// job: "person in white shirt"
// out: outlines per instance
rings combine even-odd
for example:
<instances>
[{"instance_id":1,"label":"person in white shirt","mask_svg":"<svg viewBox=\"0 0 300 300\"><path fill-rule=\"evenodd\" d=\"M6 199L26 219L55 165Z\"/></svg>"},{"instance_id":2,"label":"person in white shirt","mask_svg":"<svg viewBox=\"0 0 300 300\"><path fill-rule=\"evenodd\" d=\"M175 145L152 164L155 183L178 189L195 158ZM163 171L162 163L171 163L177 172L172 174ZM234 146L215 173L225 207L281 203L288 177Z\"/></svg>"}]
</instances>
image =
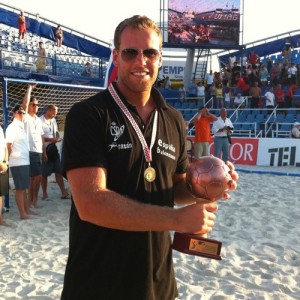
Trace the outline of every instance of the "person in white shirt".
<instances>
[{"instance_id":1,"label":"person in white shirt","mask_svg":"<svg viewBox=\"0 0 300 300\"><path fill-rule=\"evenodd\" d=\"M182 103L183 102L185 102L186 98L186 91L184 85L182 84L179 89L178 92L179 97L179 101Z\"/></svg>"},{"instance_id":2,"label":"person in white shirt","mask_svg":"<svg viewBox=\"0 0 300 300\"><path fill-rule=\"evenodd\" d=\"M42 159L43 151L45 154L44 143L44 134L41 120L36 114L38 110L38 101L35 96L31 96L31 91L35 88L36 84L31 84L27 86L27 90L24 96L22 105L26 113L24 120L25 130L28 136L30 149L30 178L29 197L29 201L34 207L38 207L38 194L41 182L42 167Z\"/></svg>"},{"instance_id":3,"label":"person in white shirt","mask_svg":"<svg viewBox=\"0 0 300 300\"><path fill-rule=\"evenodd\" d=\"M237 93L236 97L234 99L234 108L244 108L245 106L245 99L246 98L242 97L241 93Z\"/></svg>"},{"instance_id":4,"label":"person in white shirt","mask_svg":"<svg viewBox=\"0 0 300 300\"><path fill-rule=\"evenodd\" d=\"M198 100L197 102L199 101L201 103L196 103L198 104L196 105L205 106L205 88L202 82L199 82L197 85L197 96Z\"/></svg>"},{"instance_id":5,"label":"person in white shirt","mask_svg":"<svg viewBox=\"0 0 300 300\"><path fill-rule=\"evenodd\" d=\"M207 74L206 75L206 84L208 90L209 88L214 82L214 75L212 70L209 70L211 71Z\"/></svg>"},{"instance_id":6,"label":"person in white shirt","mask_svg":"<svg viewBox=\"0 0 300 300\"><path fill-rule=\"evenodd\" d=\"M295 63L290 63L290 65L288 69L288 80L289 84L296 84L297 70L298 72L296 65L295 67Z\"/></svg>"},{"instance_id":7,"label":"person in white shirt","mask_svg":"<svg viewBox=\"0 0 300 300\"><path fill-rule=\"evenodd\" d=\"M228 161L229 157L229 146L231 142L230 136L233 132L234 127L231 121L227 116L227 111L224 107L220 109L220 115L218 118L213 124L212 128L212 132L214 136L214 146L215 148L214 152L214 156L221 158L224 162Z\"/></svg>"},{"instance_id":8,"label":"person in white shirt","mask_svg":"<svg viewBox=\"0 0 300 300\"><path fill-rule=\"evenodd\" d=\"M10 170L14 183L16 192L15 196L17 205L21 219L28 219L30 214L35 214L30 210L30 206L27 200L26 191L29 187L30 175L29 143L24 126L23 120L26 113L21 105L16 105L13 109L13 122L9 124L6 130L6 142L8 150L9 156L9 166Z\"/></svg>"},{"instance_id":9,"label":"person in white shirt","mask_svg":"<svg viewBox=\"0 0 300 300\"><path fill-rule=\"evenodd\" d=\"M59 154L54 161L50 161L46 154L45 158L42 163L42 182L41 182L43 194L42 199L47 200L48 199L47 188L47 184L48 176L55 172L55 178L58 185L61 191L61 199L69 199L70 196L65 187L63 178L62 173L62 168ZM46 111L44 115L40 117L41 121L42 121L44 134L45 145L46 149L50 143L56 143L62 141L59 135L57 123L55 119L56 115L57 115L58 109L55 105L49 105L46 109Z\"/></svg>"},{"instance_id":10,"label":"person in white shirt","mask_svg":"<svg viewBox=\"0 0 300 300\"><path fill-rule=\"evenodd\" d=\"M4 196L8 194L9 190L9 182L8 177L9 179L8 172L8 153L6 144L3 130L1 126L0 127L0 225L7 225L7 224L4 219L2 213L3 204L3 200L2 196Z\"/></svg>"},{"instance_id":11,"label":"person in white shirt","mask_svg":"<svg viewBox=\"0 0 300 300\"><path fill-rule=\"evenodd\" d=\"M300 138L300 124L299 122L295 122L293 127L291 131L291 136L294 138Z\"/></svg>"},{"instance_id":12,"label":"person in white shirt","mask_svg":"<svg viewBox=\"0 0 300 300\"><path fill-rule=\"evenodd\" d=\"M170 90L171 88L171 82L169 77L168 75L165 79L164 88Z\"/></svg>"},{"instance_id":13,"label":"person in white shirt","mask_svg":"<svg viewBox=\"0 0 300 300\"><path fill-rule=\"evenodd\" d=\"M265 106L266 104L266 108L268 108L268 113L271 113L275 106L275 99L274 88L271 86L269 90L269 91L266 92L264 96L266 101Z\"/></svg>"}]
</instances>

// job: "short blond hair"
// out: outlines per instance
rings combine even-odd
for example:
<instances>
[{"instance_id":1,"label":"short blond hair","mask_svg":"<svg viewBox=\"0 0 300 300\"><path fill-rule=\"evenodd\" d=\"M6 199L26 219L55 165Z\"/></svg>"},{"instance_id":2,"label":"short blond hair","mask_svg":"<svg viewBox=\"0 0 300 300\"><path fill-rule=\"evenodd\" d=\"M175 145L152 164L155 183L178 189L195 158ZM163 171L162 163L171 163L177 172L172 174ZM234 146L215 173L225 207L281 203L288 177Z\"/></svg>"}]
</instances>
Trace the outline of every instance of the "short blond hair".
<instances>
[{"instance_id":1,"label":"short blond hair","mask_svg":"<svg viewBox=\"0 0 300 300\"><path fill-rule=\"evenodd\" d=\"M117 50L121 47L120 46L121 35L125 28L129 28L141 30L146 29L153 29L157 34L160 40L160 50L162 47L162 34L160 29L156 23L148 17L139 15L134 15L133 17L123 20L117 27L114 34L114 45Z\"/></svg>"}]
</instances>

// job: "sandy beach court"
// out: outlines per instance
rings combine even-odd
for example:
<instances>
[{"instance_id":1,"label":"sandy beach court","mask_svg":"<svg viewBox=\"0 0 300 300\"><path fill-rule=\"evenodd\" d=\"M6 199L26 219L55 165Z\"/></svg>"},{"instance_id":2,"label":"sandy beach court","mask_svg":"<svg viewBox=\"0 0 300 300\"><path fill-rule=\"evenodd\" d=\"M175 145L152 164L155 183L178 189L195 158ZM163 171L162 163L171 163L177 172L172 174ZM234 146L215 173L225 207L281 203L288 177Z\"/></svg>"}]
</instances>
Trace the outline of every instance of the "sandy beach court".
<instances>
[{"instance_id":1,"label":"sandy beach court","mask_svg":"<svg viewBox=\"0 0 300 300\"><path fill-rule=\"evenodd\" d=\"M300 177L283 175L267 174L268 170L300 173L299 168L237 167L246 170L266 171L264 174L239 171L240 178L237 190L233 192L231 200L220 200L216 223L210 238L223 242L220 261L185 254L174 251L174 262L180 295L178 299L183 300L260 299L279 300L300 299L300 187ZM65 266L68 252L68 221L71 200L61 200L57 185L50 180L48 186L49 201L40 201L41 208L35 210L40 214L25 221L20 221L13 194L11 192L10 211L3 216L10 227L0 227L0 300L28 299L49 300L60 299Z\"/></svg>"}]
</instances>

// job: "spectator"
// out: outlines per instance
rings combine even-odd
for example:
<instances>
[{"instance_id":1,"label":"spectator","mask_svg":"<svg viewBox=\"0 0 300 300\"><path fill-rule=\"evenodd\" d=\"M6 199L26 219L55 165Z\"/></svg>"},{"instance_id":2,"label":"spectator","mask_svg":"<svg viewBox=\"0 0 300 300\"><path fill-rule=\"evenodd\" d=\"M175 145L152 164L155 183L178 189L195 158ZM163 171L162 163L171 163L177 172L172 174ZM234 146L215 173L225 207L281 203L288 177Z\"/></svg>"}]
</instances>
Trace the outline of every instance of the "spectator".
<instances>
[{"instance_id":1,"label":"spectator","mask_svg":"<svg viewBox=\"0 0 300 300\"><path fill-rule=\"evenodd\" d=\"M231 79L232 75L231 72L231 68L227 67L225 69L224 67L223 76L223 82L222 82L224 86L226 86L230 87L231 85Z\"/></svg>"},{"instance_id":2,"label":"spectator","mask_svg":"<svg viewBox=\"0 0 300 300\"><path fill-rule=\"evenodd\" d=\"M231 69L232 69L234 65L236 62L236 55L235 57L234 53L231 53L228 59L228 64Z\"/></svg>"},{"instance_id":3,"label":"spectator","mask_svg":"<svg viewBox=\"0 0 300 300\"><path fill-rule=\"evenodd\" d=\"M288 76L288 82L291 86L291 84L296 84L297 73L298 71L297 66L296 68L295 63L289 63L287 72Z\"/></svg>"},{"instance_id":4,"label":"spectator","mask_svg":"<svg viewBox=\"0 0 300 300\"><path fill-rule=\"evenodd\" d=\"M26 195L26 191L29 187L30 175L29 145L28 138L24 126L24 122L23 122L25 114L26 113L21 105L16 105L13 110L13 122L9 124L6 130L6 142L8 150L9 156L9 166L10 170L14 183L16 192L15 196L20 216L20 219L28 219L30 214L34 214L34 212L30 210L30 205L27 199Z\"/></svg>"},{"instance_id":5,"label":"spectator","mask_svg":"<svg viewBox=\"0 0 300 300\"><path fill-rule=\"evenodd\" d=\"M281 82L281 64L279 62L275 62L272 67L271 72L271 84L274 84L275 85Z\"/></svg>"},{"instance_id":6,"label":"spectator","mask_svg":"<svg viewBox=\"0 0 300 300\"><path fill-rule=\"evenodd\" d=\"M171 88L171 82L169 76L166 76L165 79L164 84L164 88L168 90L172 89Z\"/></svg>"},{"instance_id":7,"label":"spectator","mask_svg":"<svg viewBox=\"0 0 300 300\"><path fill-rule=\"evenodd\" d=\"M199 113L195 116L194 123L195 129L194 150L194 156L196 160L203 156L205 156L209 155L209 143L212 142L212 138L210 132L210 124L218 119L217 118L217 117L211 113L209 111L206 107L203 107L199 109Z\"/></svg>"},{"instance_id":8,"label":"spectator","mask_svg":"<svg viewBox=\"0 0 300 300\"><path fill-rule=\"evenodd\" d=\"M242 56L241 61L242 68L245 68L246 69L248 65L248 59L246 55L245 56L245 52Z\"/></svg>"},{"instance_id":9,"label":"spectator","mask_svg":"<svg viewBox=\"0 0 300 300\"><path fill-rule=\"evenodd\" d=\"M233 96L232 91L233 90L229 87L225 87L224 94L224 105L226 109L231 108L231 101Z\"/></svg>"},{"instance_id":10,"label":"spectator","mask_svg":"<svg viewBox=\"0 0 300 300\"><path fill-rule=\"evenodd\" d=\"M39 44L38 53L38 57L36 61L36 68L38 73L44 73L45 69L46 69L47 61L47 52L42 41L40 41Z\"/></svg>"},{"instance_id":11,"label":"spectator","mask_svg":"<svg viewBox=\"0 0 300 300\"><path fill-rule=\"evenodd\" d=\"M249 56L248 62L253 66L251 67L254 67L258 61L259 57L255 52L256 51L252 50Z\"/></svg>"},{"instance_id":12,"label":"spectator","mask_svg":"<svg viewBox=\"0 0 300 300\"><path fill-rule=\"evenodd\" d=\"M7 224L4 219L2 213L3 205L3 201L2 196L8 195L9 191L9 185L8 164L8 152L6 144L3 130L1 126L0 127L0 225L7 225Z\"/></svg>"},{"instance_id":13,"label":"spectator","mask_svg":"<svg viewBox=\"0 0 300 300\"><path fill-rule=\"evenodd\" d=\"M209 70L211 71L207 74L206 75L206 88L208 91L210 87L214 82L214 75L212 70Z\"/></svg>"},{"instance_id":14,"label":"spectator","mask_svg":"<svg viewBox=\"0 0 300 300\"><path fill-rule=\"evenodd\" d=\"M19 33L19 37L18 35L20 41L25 38L26 28L26 21L25 16L23 11L21 11L19 15L17 20Z\"/></svg>"},{"instance_id":15,"label":"spectator","mask_svg":"<svg viewBox=\"0 0 300 300\"><path fill-rule=\"evenodd\" d=\"M221 158L224 162L228 161L229 157L229 146L231 142L230 135L232 134L233 130L233 125L229 118L227 118L227 112L226 108L221 108L220 111L220 115L215 122L213 122L212 132L214 135L214 144L215 148L214 152L214 156Z\"/></svg>"},{"instance_id":16,"label":"spectator","mask_svg":"<svg viewBox=\"0 0 300 300\"><path fill-rule=\"evenodd\" d=\"M211 107L214 108L216 107L216 96L217 90L215 84L216 83L212 83L210 87L209 86L209 90L208 93L211 98L212 103Z\"/></svg>"},{"instance_id":17,"label":"spectator","mask_svg":"<svg viewBox=\"0 0 300 300\"><path fill-rule=\"evenodd\" d=\"M115 31L113 56L114 64L118 66L118 81L110 85L108 89L84 101L76 103L71 109L66 117L64 140L64 167L72 192L73 199L70 220L70 235L69 258L67 264L62 295L62 299L154 299L175 299L178 295L172 261L172 252L170 231L206 233L211 231L216 204L191 204L195 201L187 192L185 180L185 171L188 166L188 157L185 150L186 144L185 124L180 113L166 105L165 101L153 86L162 62L161 50L162 46L162 34L156 23L144 16L134 16L121 22ZM173 209L174 200L181 204L183 200L190 204ZM133 55L129 55L125 50L129 47L136 49ZM153 140L153 151L151 151L151 135ZM132 70L136 70L137 76L132 75ZM147 73L139 71L147 69Z\"/></svg>"},{"instance_id":18,"label":"spectator","mask_svg":"<svg viewBox=\"0 0 300 300\"><path fill-rule=\"evenodd\" d=\"M262 86L266 86L268 83L268 79L269 73L267 69L264 65L265 64L262 64L259 70L260 81Z\"/></svg>"},{"instance_id":19,"label":"spectator","mask_svg":"<svg viewBox=\"0 0 300 300\"><path fill-rule=\"evenodd\" d=\"M236 87L241 89L242 91L242 96L249 96L249 92L250 88L248 81L248 78L246 77L237 75L237 80Z\"/></svg>"},{"instance_id":20,"label":"spectator","mask_svg":"<svg viewBox=\"0 0 300 300\"><path fill-rule=\"evenodd\" d=\"M221 83L217 85L216 90L216 108L220 108L224 106L223 99L223 87Z\"/></svg>"},{"instance_id":21,"label":"spectator","mask_svg":"<svg viewBox=\"0 0 300 300\"><path fill-rule=\"evenodd\" d=\"M235 62L231 70L231 85L234 86L236 85L238 78L240 78L241 74L241 66L238 65L237 62Z\"/></svg>"},{"instance_id":22,"label":"spectator","mask_svg":"<svg viewBox=\"0 0 300 300\"><path fill-rule=\"evenodd\" d=\"M292 45L289 37L288 36L285 40L285 42L283 50L282 49L282 54L287 61L288 59L288 62L291 62L291 59Z\"/></svg>"},{"instance_id":23,"label":"spectator","mask_svg":"<svg viewBox=\"0 0 300 300\"><path fill-rule=\"evenodd\" d=\"M250 88L250 92L249 93L251 97L251 103L250 107L253 108L259 108L259 103L261 99L261 89L258 85L258 83L259 82L255 81L253 86Z\"/></svg>"},{"instance_id":24,"label":"spectator","mask_svg":"<svg viewBox=\"0 0 300 300\"><path fill-rule=\"evenodd\" d=\"M38 207L38 195L40 187L41 181L42 164L43 152L45 156L44 139L44 135L43 126L40 118L36 115L38 110L38 101L35 96L31 96L31 91L35 88L36 84L30 84L27 86L27 90L24 96L22 105L26 113L24 120L25 130L28 136L30 149L29 156L30 154L30 177L29 196L29 200L30 204L34 207Z\"/></svg>"},{"instance_id":25,"label":"spectator","mask_svg":"<svg viewBox=\"0 0 300 300\"><path fill-rule=\"evenodd\" d=\"M57 47L61 47L63 42L63 31L60 25L58 25L55 32L56 40Z\"/></svg>"},{"instance_id":26,"label":"spectator","mask_svg":"<svg viewBox=\"0 0 300 300\"><path fill-rule=\"evenodd\" d=\"M278 84L275 93L275 102L277 105L277 106L279 113L284 113L285 101L285 94L282 88L282 85L280 84Z\"/></svg>"},{"instance_id":27,"label":"spectator","mask_svg":"<svg viewBox=\"0 0 300 300\"><path fill-rule=\"evenodd\" d=\"M292 84L288 86L288 89L285 94L285 100L286 108L289 108L293 106L293 102L295 90L299 87L295 84Z\"/></svg>"},{"instance_id":28,"label":"spectator","mask_svg":"<svg viewBox=\"0 0 300 300\"><path fill-rule=\"evenodd\" d=\"M47 184L48 176L55 172L55 178L61 192L61 199L69 199L69 195L65 187L64 182L62 175L62 170L60 157L59 154L54 161L48 160L47 153L44 157L42 164L42 189L43 193L42 200L48 200L47 188ZM50 143L56 143L61 141L60 135L59 135L57 123L55 119L58 111L57 107L54 105L49 105L46 109L45 114L40 117L43 126L45 145L46 148Z\"/></svg>"},{"instance_id":29,"label":"spectator","mask_svg":"<svg viewBox=\"0 0 300 300\"><path fill-rule=\"evenodd\" d=\"M275 98L274 89L272 85L269 89L270 90L266 92L264 96L266 102L265 103L267 109L268 107L268 113L271 113L275 106Z\"/></svg>"},{"instance_id":30,"label":"spectator","mask_svg":"<svg viewBox=\"0 0 300 300\"><path fill-rule=\"evenodd\" d=\"M241 93L237 93L237 94L234 99L233 106L234 104L234 108L244 108L245 106L245 99L246 98L242 97Z\"/></svg>"},{"instance_id":31,"label":"spectator","mask_svg":"<svg viewBox=\"0 0 300 300\"><path fill-rule=\"evenodd\" d=\"M84 76L90 77L92 72L92 66L90 62L86 62L84 70L82 73L83 77Z\"/></svg>"},{"instance_id":32,"label":"spectator","mask_svg":"<svg viewBox=\"0 0 300 300\"><path fill-rule=\"evenodd\" d=\"M205 104L205 88L202 81L200 81L197 85L197 98L201 106L204 106Z\"/></svg>"},{"instance_id":33,"label":"spectator","mask_svg":"<svg viewBox=\"0 0 300 300\"><path fill-rule=\"evenodd\" d=\"M184 85L185 84L181 84L181 85L178 91L179 99L179 100L181 103L185 102L186 98L186 91Z\"/></svg>"},{"instance_id":34,"label":"spectator","mask_svg":"<svg viewBox=\"0 0 300 300\"><path fill-rule=\"evenodd\" d=\"M273 62L271 58L269 56L267 59L267 70L269 74L270 75L272 71L273 66Z\"/></svg>"},{"instance_id":35,"label":"spectator","mask_svg":"<svg viewBox=\"0 0 300 300\"><path fill-rule=\"evenodd\" d=\"M300 138L300 124L299 122L295 122L291 131L291 136L294 138Z\"/></svg>"},{"instance_id":36,"label":"spectator","mask_svg":"<svg viewBox=\"0 0 300 300\"><path fill-rule=\"evenodd\" d=\"M196 101L197 93L197 86L196 81L197 80L193 79L188 86L188 97L192 99L189 99L189 101L194 101L192 100Z\"/></svg>"}]
</instances>

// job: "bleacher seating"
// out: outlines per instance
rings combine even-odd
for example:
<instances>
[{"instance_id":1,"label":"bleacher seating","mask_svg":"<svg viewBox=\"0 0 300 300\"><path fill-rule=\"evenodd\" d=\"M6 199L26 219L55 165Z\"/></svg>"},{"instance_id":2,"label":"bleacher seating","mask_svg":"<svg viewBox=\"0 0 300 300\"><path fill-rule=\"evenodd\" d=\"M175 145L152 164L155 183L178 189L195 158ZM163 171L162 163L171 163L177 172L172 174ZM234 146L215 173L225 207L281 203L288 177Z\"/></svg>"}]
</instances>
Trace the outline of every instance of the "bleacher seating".
<instances>
[{"instance_id":1,"label":"bleacher seating","mask_svg":"<svg viewBox=\"0 0 300 300\"><path fill-rule=\"evenodd\" d=\"M57 47L54 41L39 37L29 32L26 35L25 40L20 42L18 38L18 32L16 28L12 28L4 24L0 24L0 41L1 61L0 68L22 72L36 72L36 67L35 63L38 57L38 42L43 41L48 55L46 68L44 74L62 76L70 76L73 78L91 79L100 79L104 80L105 71L107 66L107 61L102 61L98 58L90 56L75 49L69 48L64 45L61 47ZM92 63L92 75L88 78L84 74L83 76L84 67L87 62Z\"/></svg>"}]
</instances>

